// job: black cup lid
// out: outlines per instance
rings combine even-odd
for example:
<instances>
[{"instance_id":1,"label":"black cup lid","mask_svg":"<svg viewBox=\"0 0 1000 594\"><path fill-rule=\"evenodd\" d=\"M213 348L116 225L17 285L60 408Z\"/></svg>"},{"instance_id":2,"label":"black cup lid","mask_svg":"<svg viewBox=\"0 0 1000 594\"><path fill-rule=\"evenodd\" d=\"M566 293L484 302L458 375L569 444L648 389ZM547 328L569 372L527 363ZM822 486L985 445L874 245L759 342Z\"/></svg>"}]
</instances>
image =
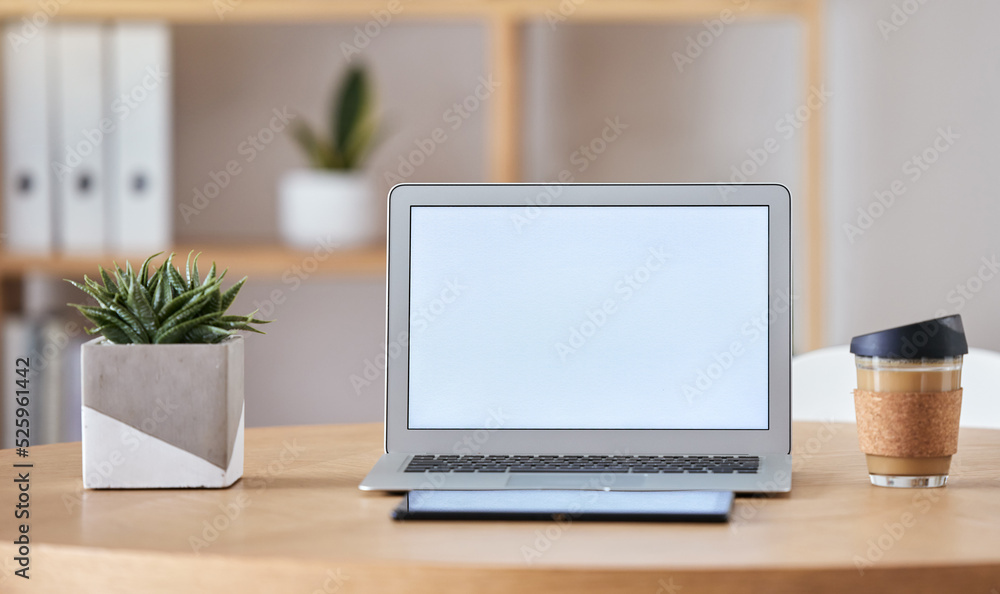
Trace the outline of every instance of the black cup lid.
<instances>
[{"instance_id":1,"label":"black cup lid","mask_svg":"<svg viewBox=\"0 0 1000 594\"><path fill-rule=\"evenodd\" d=\"M905 359L938 358L952 357L968 353L968 347L960 314L957 314L853 337L850 346L850 353L862 356Z\"/></svg>"}]
</instances>

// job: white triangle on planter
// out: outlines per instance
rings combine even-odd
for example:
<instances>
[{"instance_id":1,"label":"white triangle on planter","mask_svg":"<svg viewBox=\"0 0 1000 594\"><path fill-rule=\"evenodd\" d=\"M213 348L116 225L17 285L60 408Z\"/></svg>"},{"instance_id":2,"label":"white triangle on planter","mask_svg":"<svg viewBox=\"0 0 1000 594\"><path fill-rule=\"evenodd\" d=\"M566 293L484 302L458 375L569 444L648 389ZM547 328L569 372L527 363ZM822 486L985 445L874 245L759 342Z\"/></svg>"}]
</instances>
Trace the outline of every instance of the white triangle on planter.
<instances>
[{"instance_id":1,"label":"white triangle on planter","mask_svg":"<svg viewBox=\"0 0 1000 594\"><path fill-rule=\"evenodd\" d=\"M244 422L245 406L242 410L232 455L226 470L200 457L150 435L87 406L82 406L83 439L83 481L86 488L96 489L119 488L173 488L228 487L242 476L244 457Z\"/></svg>"}]
</instances>

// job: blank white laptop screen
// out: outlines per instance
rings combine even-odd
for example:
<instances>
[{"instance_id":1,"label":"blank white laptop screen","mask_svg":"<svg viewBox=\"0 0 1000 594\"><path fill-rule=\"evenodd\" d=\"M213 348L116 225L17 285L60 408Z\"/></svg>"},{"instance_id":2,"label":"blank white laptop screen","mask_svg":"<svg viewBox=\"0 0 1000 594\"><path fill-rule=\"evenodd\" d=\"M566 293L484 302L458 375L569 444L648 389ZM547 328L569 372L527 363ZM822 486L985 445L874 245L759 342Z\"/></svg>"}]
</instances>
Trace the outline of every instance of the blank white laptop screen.
<instances>
[{"instance_id":1,"label":"blank white laptop screen","mask_svg":"<svg viewBox=\"0 0 1000 594\"><path fill-rule=\"evenodd\" d=\"M524 207L413 206L411 212L408 426L412 429L498 429L538 429L768 429L768 211L766 206L552 206L529 211Z\"/></svg>"}]
</instances>

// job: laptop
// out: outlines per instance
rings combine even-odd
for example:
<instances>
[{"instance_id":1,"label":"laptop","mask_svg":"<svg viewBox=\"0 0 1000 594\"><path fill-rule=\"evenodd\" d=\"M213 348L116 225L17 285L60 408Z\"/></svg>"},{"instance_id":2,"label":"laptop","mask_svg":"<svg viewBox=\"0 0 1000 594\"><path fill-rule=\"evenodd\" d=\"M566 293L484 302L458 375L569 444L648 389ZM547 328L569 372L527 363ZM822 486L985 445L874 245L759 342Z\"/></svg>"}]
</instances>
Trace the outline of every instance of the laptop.
<instances>
[{"instance_id":1,"label":"laptop","mask_svg":"<svg viewBox=\"0 0 1000 594\"><path fill-rule=\"evenodd\" d=\"M401 184L388 194L388 221L385 453L362 482L361 490L402 491L417 489L468 490L484 489L725 490L749 493L791 490L790 413L791 304L790 193L778 184Z\"/></svg>"}]
</instances>

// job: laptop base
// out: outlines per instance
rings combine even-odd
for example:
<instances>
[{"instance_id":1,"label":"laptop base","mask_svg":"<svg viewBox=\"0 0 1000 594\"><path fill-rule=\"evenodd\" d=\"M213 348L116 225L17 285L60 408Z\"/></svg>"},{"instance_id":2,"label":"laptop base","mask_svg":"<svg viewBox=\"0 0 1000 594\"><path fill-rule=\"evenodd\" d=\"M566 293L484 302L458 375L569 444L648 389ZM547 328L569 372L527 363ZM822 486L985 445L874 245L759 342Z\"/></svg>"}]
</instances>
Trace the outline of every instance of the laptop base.
<instances>
[{"instance_id":1,"label":"laptop base","mask_svg":"<svg viewBox=\"0 0 1000 594\"><path fill-rule=\"evenodd\" d=\"M622 473L544 473L540 472L524 473L515 472L495 473L423 473L403 472L411 459L412 454L390 453L382 456L360 485L360 489L366 491L406 491L418 489L459 490L572 489L648 491L673 490L720 490L748 493L788 492L791 488L792 456L785 454L760 455L760 470L753 474L708 474L686 473L682 474Z\"/></svg>"}]
</instances>

